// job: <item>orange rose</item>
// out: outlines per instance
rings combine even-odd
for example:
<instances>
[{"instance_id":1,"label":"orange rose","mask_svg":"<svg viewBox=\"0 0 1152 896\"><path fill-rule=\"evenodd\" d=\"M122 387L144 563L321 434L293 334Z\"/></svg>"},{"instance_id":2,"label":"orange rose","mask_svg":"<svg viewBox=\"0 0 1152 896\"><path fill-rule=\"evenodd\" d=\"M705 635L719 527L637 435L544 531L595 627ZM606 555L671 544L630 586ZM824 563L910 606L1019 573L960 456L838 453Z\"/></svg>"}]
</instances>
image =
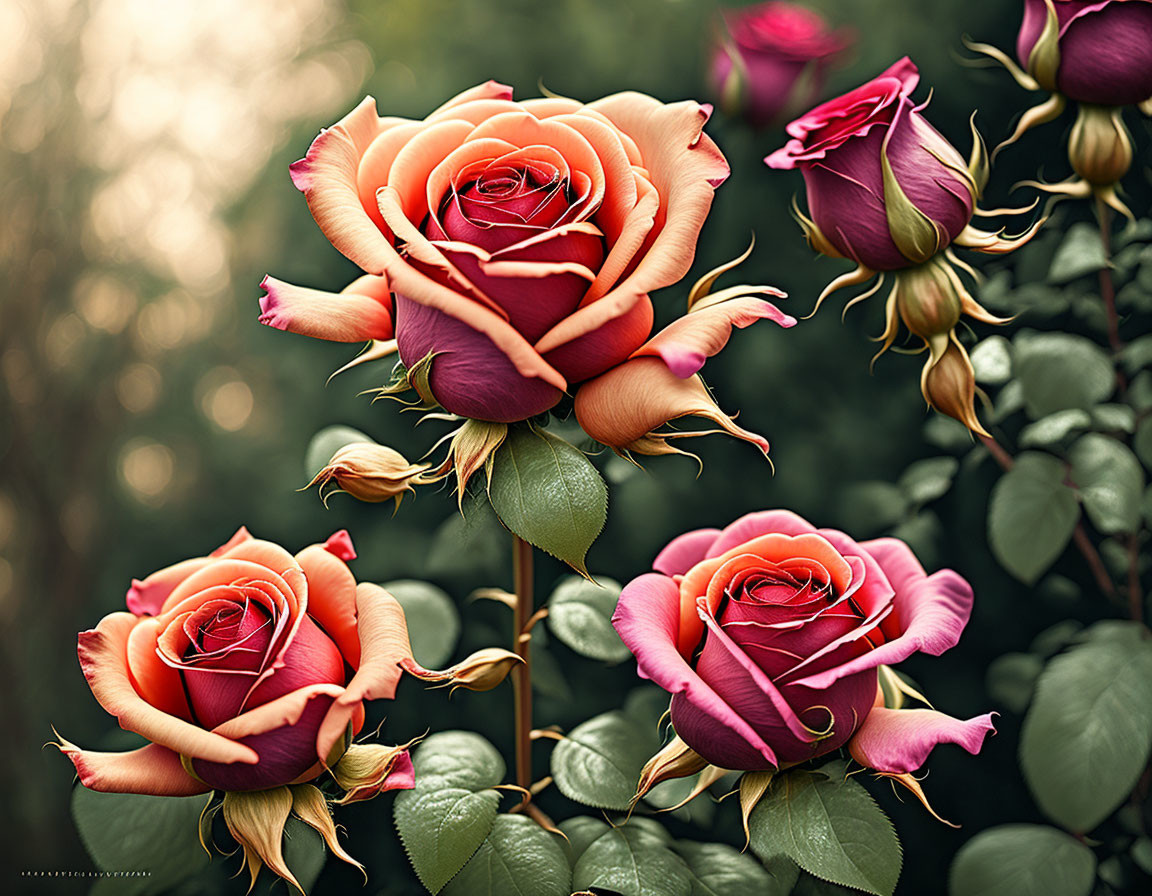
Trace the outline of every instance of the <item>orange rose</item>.
<instances>
[{"instance_id":1,"label":"orange rose","mask_svg":"<svg viewBox=\"0 0 1152 896\"><path fill-rule=\"evenodd\" d=\"M357 583L344 561L356 557L346 531L292 555L276 544L252 538L242 527L229 542L208 556L184 561L133 583L127 595L128 612L114 612L78 638L80 664L96 699L123 727L152 741L149 745L126 753L88 752L62 741L61 748L74 764L84 786L95 790L163 795L190 795L217 789L228 791L260 790L309 780L337 763L348 744L348 735L363 726L365 699L392 699L401 673L398 661L411 656L403 612L396 600L376 585ZM412 786L412 768L406 753L397 750L376 782L376 791Z\"/></svg>"},{"instance_id":2,"label":"orange rose","mask_svg":"<svg viewBox=\"0 0 1152 896\"><path fill-rule=\"evenodd\" d=\"M586 105L571 99L544 98L515 103L508 87L491 81L465 92L420 121L378 116L372 97L315 139L305 158L292 165L292 175L320 227L335 246L367 273L338 295L265 279L261 322L312 337L346 341L395 339L401 360L409 369L430 357L428 385L435 402L458 416L496 422L520 421L551 409L565 394L640 355L659 354L678 380L692 380L707 356L723 345L731 328L769 317L788 327L793 321L765 300L745 299L720 304L707 315L689 315L669 338L649 341L654 316L649 292L676 283L688 272L715 187L729 175L728 163L702 130L711 108L692 101L668 104L638 93L620 93ZM703 387L686 390L671 386L664 397L641 388L611 389L615 400L586 403L609 439L615 421L679 416L697 412ZM752 292L780 295L776 290L756 288Z\"/></svg>"}]
</instances>

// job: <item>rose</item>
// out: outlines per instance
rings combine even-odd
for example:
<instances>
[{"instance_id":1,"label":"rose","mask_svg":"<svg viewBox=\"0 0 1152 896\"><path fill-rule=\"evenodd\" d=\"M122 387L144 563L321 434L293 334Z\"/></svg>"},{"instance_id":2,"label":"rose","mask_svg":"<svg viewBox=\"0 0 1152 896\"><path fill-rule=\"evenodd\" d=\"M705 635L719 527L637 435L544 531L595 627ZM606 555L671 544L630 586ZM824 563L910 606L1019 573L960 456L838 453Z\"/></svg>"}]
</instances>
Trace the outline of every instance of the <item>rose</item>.
<instances>
[{"instance_id":1,"label":"rose","mask_svg":"<svg viewBox=\"0 0 1152 896\"><path fill-rule=\"evenodd\" d=\"M972 609L972 590L960 576L948 569L928 576L905 543L888 537L859 544L840 531L816 528L788 511L750 513L722 530L697 530L674 539L654 560L655 573L640 576L624 587L612 622L637 659L639 672L672 694L671 718L678 736L709 763L728 769L770 769L811 759L848 744L859 762L881 771L902 775L921 766L934 745L947 740L976 754L992 725L987 714L964 722L931 710L884 709L878 689L878 667L900 661L916 651L937 655L955 645Z\"/></svg>"},{"instance_id":2,"label":"rose","mask_svg":"<svg viewBox=\"0 0 1152 896\"><path fill-rule=\"evenodd\" d=\"M715 90L727 112L743 114L755 126L766 126L781 116L808 107L820 95L826 71L855 39L846 29L832 31L820 13L795 4L771 1L723 12L726 31L714 49L710 75Z\"/></svg>"},{"instance_id":3,"label":"rose","mask_svg":"<svg viewBox=\"0 0 1152 896\"><path fill-rule=\"evenodd\" d=\"M1023 65L1048 89L1054 89L1075 101L1114 106L1141 103L1152 95L1152 0L1052 0L1051 5L1045 0L1024 0L1024 14L1017 40L1017 55ZM1042 39L1051 9L1056 21L1055 46ZM1056 63L1055 72L1044 72L1039 56L1045 56L1049 65ZM1041 52L1033 59L1039 43Z\"/></svg>"},{"instance_id":4,"label":"rose","mask_svg":"<svg viewBox=\"0 0 1152 896\"><path fill-rule=\"evenodd\" d=\"M961 155L929 124L909 97L920 79L915 65L906 57L873 80L844 95L824 103L789 124L786 129L792 139L764 161L775 169L799 168L804 176L811 216L818 231L821 252L847 257L873 271L894 270L921 264L947 247L967 226L973 215L976 186Z\"/></svg>"},{"instance_id":5,"label":"rose","mask_svg":"<svg viewBox=\"0 0 1152 896\"><path fill-rule=\"evenodd\" d=\"M266 278L261 321L283 329L334 340L388 339L394 334L403 365L425 371L429 397L455 415L493 422L516 422L548 410L567 392L645 351L654 315L648 292L677 282L689 269L715 187L728 176L728 163L702 130L711 110L693 101L668 105L638 93L617 94L587 105L561 97L513 102L510 88L491 82L463 93L421 121L378 117L371 97L317 138L291 171L319 226L336 247L369 273L337 296ZM724 303L714 315L691 316L691 323L660 343L678 379L691 378L731 328L764 317L788 320L763 300L750 312L746 301ZM612 410L634 414L655 399L641 389L616 393Z\"/></svg>"},{"instance_id":6,"label":"rose","mask_svg":"<svg viewBox=\"0 0 1152 896\"><path fill-rule=\"evenodd\" d=\"M338 763L352 733L363 725L365 699L392 699L401 670L397 663L410 654L403 612L396 600L376 585L357 583L344 561L356 557L346 531L293 555L271 542L254 539L242 527L230 541L207 557L186 560L133 583L127 595L128 612L113 612L78 638L79 663L97 701L127 729L148 738L150 745L125 753L88 752L62 742L84 785L94 790L169 795L192 795L214 789L246 792L306 781ZM389 768L374 781L376 791L412 786L412 769L406 753L389 754Z\"/></svg>"}]
</instances>

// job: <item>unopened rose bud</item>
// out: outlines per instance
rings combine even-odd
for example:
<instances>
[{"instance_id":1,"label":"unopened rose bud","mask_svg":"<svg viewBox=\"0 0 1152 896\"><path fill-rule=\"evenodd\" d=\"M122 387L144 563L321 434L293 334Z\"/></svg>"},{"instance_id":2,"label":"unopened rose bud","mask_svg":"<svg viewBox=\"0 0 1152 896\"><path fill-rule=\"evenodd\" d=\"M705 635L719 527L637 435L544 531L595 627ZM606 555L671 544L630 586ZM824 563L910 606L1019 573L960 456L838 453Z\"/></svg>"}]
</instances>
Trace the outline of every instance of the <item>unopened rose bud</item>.
<instances>
[{"instance_id":1,"label":"unopened rose bud","mask_svg":"<svg viewBox=\"0 0 1152 896\"><path fill-rule=\"evenodd\" d=\"M897 309L904 324L912 333L931 343L935 337L946 336L959 324L962 308L962 300L945 265L934 260L930 263L900 273L896 295Z\"/></svg>"},{"instance_id":2,"label":"unopened rose bud","mask_svg":"<svg viewBox=\"0 0 1152 896\"><path fill-rule=\"evenodd\" d=\"M375 744L354 744L347 750L336 765L331 768L331 772L337 783L346 793L337 803L342 804L367 800L389 790L410 789L414 786L414 769L407 749L411 744L392 747Z\"/></svg>"},{"instance_id":3,"label":"unopened rose bud","mask_svg":"<svg viewBox=\"0 0 1152 896\"><path fill-rule=\"evenodd\" d=\"M1068 146L1069 159L1076 173L1092 186L1105 187L1117 183L1129 171L1133 158L1133 147L1131 137L1123 121L1120 108L1081 104L1078 116L1070 134Z\"/></svg>"},{"instance_id":4,"label":"unopened rose bud","mask_svg":"<svg viewBox=\"0 0 1152 896\"><path fill-rule=\"evenodd\" d=\"M429 464L411 464L398 452L386 446L365 442L347 445L336 452L325 467L313 478L308 487L318 485L324 500L335 491L345 492L362 501L376 503L394 499L398 506L405 492L413 491L413 485L422 483L421 474L429 468Z\"/></svg>"},{"instance_id":5,"label":"unopened rose bud","mask_svg":"<svg viewBox=\"0 0 1152 896\"><path fill-rule=\"evenodd\" d=\"M981 435L989 435L976 417L974 404L975 390L975 380L973 368L966 352L953 335L949 339L946 349L938 361L931 358L924 368L921 381L922 393L931 406L940 412L952 417L962 423L970 430Z\"/></svg>"},{"instance_id":6,"label":"unopened rose bud","mask_svg":"<svg viewBox=\"0 0 1152 896\"><path fill-rule=\"evenodd\" d=\"M400 664L405 671L422 680L450 687L454 690L459 687L475 691L491 690L500 684L514 667L525 662L518 654L499 648L485 648L475 652L465 659L445 670L427 670L411 659L403 659Z\"/></svg>"},{"instance_id":7,"label":"unopened rose bud","mask_svg":"<svg viewBox=\"0 0 1152 896\"><path fill-rule=\"evenodd\" d=\"M690 776L703 770L709 763L685 743L680 737L676 736L670 743L649 759L643 768L637 787L636 800L642 797L652 788L665 781Z\"/></svg>"}]
</instances>

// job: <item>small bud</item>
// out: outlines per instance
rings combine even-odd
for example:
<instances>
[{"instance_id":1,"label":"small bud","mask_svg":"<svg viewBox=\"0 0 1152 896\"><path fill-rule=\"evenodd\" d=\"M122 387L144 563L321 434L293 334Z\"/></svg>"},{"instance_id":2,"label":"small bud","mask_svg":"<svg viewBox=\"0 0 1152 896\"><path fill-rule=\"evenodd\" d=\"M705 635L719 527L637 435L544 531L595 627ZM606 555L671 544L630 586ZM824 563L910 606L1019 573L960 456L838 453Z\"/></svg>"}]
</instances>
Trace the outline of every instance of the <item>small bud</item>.
<instances>
[{"instance_id":1,"label":"small bud","mask_svg":"<svg viewBox=\"0 0 1152 896\"><path fill-rule=\"evenodd\" d=\"M404 670L423 681L436 683L442 686L449 686L454 690L459 687L475 691L491 690L500 684L514 667L525 662L518 654L499 648L485 648L475 652L465 659L445 670L427 670L410 658L403 659L400 664Z\"/></svg>"},{"instance_id":2,"label":"small bud","mask_svg":"<svg viewBox=\"0 0 1152 896\"><path fill-rule=\"evenodd\" d=\"M338 785L345 791L345 795L335 802L342 804L367 800L389 790L410 789L414 786L414 771L408 751L409 744L392 747L376 744L355 744L350 747L330 770Z\"/></svg>"},{"instance_id":3,"label":"small bud","mask_svg":"<svg viewBox=\"0 0 1152 896\"><path fill-rule=\"evenodd\" d=\"M421 474L428 469L429 464L411 464L400 454L391 448L373 443L364 442L347 445L337 451L326 465L307 486L318 485L324 501L335 492L345 492L362 501L376 503L394 499L398 506L404 494L423 481Z\"/></svg>"},{"instance_id":4,"label":"small bud","mask_svg":"<svg viewBox=\"0 0 1152 896\"><path fill-rule=\"evenodd\" d=\"M690 776L703 770L709 763L687 745L680 737L676 736L670 743L649 759L643 768L637 787L635 799L639 799L654 787L665 781Z\"/></svg>"},{"instance_id":5,"label":"small bud","mask_svg":"<svg viewBox=\"0 0 1152 896\"><path fill-rule=\"evenodd\" d=\"M949 338L945 349L937 360L935 351L923 370L921 382L922 393L930 405L938 411L952 417L962 423L970 430L981 435L989 435L976 417L974 404L975 390L975 380L973 368L966 352L953 334Z\"/></svg>"},{"instance_id":6,"label":"small bud","mask_svg":"<svg viewBox=\"0 0 1152 896\"><path fill-rule=\"evenodd\" d=\"M1127 174L1133 159L1132 139L1122 119L1120 108L1081 104L1077 118L1070 133L1068 147L1069 159L1074 170L1084 180L1095 187L1106 187L1116 183Z\"/></svg>"},{"instance_id":7,"label":"small bud","mask_svg":"<svg viewBox=\"0 0 1152 896\"><path fill-rule=\"evenodd\" d=\"M898 311L905 326L913 333L931 344L935 337L946 336L959 324L962 308L962 298L958 293L943 263L934 260L925 265L900 272L896 298Z\"/></svg>"}]
</instances>

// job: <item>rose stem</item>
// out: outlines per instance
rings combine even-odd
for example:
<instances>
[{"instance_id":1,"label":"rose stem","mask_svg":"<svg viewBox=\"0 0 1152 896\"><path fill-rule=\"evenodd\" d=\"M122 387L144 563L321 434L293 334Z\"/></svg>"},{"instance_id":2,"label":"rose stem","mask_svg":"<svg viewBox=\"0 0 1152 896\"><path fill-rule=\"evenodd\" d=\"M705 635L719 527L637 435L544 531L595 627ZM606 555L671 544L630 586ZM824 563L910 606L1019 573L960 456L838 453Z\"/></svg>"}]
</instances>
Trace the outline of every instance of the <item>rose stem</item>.
<instances>
[{"instance_id":1,"label":"rose stem","mask_svg":"<svg viewBox=\"0 0 1152 896\"><path fill-rule=\"evenodd\" d=\"M1077 522L1073 532L1073 542L1087 562L1098 587L1105 596L1114 599L1116 592L1115 586L1098 552L1091 542L1081 522ZM993 438L982 435L977 435L1003 470L1011 470L1014 465L1014 460L1010 453Z\"/></svg>"},{"instance_id":2,"label":"rose stem","mask_svg":"<svg viewBox=\"0 0 1152 896\"><path fill-rule=\"evenodd\" d=\"M1096 211L1099 224L1101 241L1106 263L1099 271L1100 292L1107 314L1109 342L1114 353L1119 353L1125 346L1119 334L1119 321L1115 301L1115 292L1111 270L1110 216L1108 207L1098 194L1096 200Z\"/></svg>"},{"instance_id":3,"label":"rose stem","mask_svg":"<svg viewBox=\"0 0 1152 896\"><path fill-rule=\"evenodd\" d=\"M516 599L514 607L514 651L524 662L513 671L515 734L515 761L517 785L527 790L532 786L531 742L532 712L531 670L529 621L533 610L533 548L529 543L514 535L514 587Z\"/></svg>"}]
</instances>

